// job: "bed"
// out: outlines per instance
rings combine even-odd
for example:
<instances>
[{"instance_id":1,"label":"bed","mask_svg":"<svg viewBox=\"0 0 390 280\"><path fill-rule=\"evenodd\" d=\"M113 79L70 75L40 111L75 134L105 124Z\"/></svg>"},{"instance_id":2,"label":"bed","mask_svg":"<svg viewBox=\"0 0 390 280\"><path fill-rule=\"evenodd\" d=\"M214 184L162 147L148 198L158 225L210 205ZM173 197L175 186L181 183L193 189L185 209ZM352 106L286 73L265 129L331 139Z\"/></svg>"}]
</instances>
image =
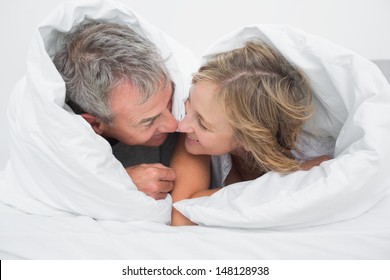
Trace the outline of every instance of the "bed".
<instances>
[{"instance_id":1,"label":"bed","mask_svg":"<svg viewBox=\"0 0 390 280\"><path fill-rule=\"evenodd\" d=\"M191 74L199 64L188 49L146 22L132 11L120 3L96 0L65 3L52 12L38 28L31 45L26 76L22 78L13 91L8 109L9 137L11 159L0 175L0 259L356 259L390 259L390 181L388 161L390 154L387 140L390 136L390 86L385 76L389 62L381 61L377 66L368 60L325 40L288 26L273 26L263 25L244 27L220 39L206 51L203 61L213 53L233 48L250 39L261 39L277 48L292 62L301 67L309 77L314 89L316 111L313 122L304 129L310 136L312 126L316 129L315 140L328 148L334 158L307 172L302 171L286 176L271 172L258 179L229 186L209 197L181 201L173 205L170 196L158 202L138 191L119 162L113 157L111 147L65 105L65 85L52 63L51 58L64 31L69 30L75 22L87 17L127 24L158 46L176 85L173 113L179 119L184 115L183 102L186 98ZM171 207L177 209L200 226L169 227ZM314 149L306 151L314 156L322 151Z\"/></svg>"},{"instance_id":2,"label":"bed","mask_svg":"<svg viewBox=\"0 0 390 280\"><path fill-rule=\"evenodd\" d=\"M119 259L180 259L184 260L197 259L265 259L269 260L288 259L383 259L388 260L390 256L390 194L368 212L351 220L320 226L289 230L241 229L210 227L173 227L153 222L130 222L98 221L86 216L68 217L48 217L27 214L2 204L0 206L0 259L7 259Z\"/></svg>"}]
</instances>

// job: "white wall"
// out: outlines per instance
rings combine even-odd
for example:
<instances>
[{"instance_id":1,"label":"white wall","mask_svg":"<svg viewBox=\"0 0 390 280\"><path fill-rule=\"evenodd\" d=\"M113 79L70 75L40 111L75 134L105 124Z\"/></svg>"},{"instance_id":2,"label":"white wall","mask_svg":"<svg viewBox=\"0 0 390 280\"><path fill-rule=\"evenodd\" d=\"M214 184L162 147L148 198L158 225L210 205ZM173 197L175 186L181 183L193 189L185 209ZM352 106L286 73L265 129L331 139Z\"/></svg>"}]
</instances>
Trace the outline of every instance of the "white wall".
<instances>
[{"instance_id":1,"label":"white wall","mask_svg":"<svg viewBox=\"0 0 390 280\"><path fill-rule=\"evenodd\" d=\"M370 59L390 59L390 0L384 0L212 0L121 0L143 17L193 50L196 55L200 55L205 48L217 38L231 31L244 25L260 23L281 23L293 25L308 32L322 36L354 51ZM9 156L7 147L5 110L8 98L14 85L23 75L25 71L25 63L28 45L37 24L55 7L65 1L61 0L15 0L9 1L1 0L0 5L0 114L0 171L4 166Z\"/></svg>"}]
</instances>

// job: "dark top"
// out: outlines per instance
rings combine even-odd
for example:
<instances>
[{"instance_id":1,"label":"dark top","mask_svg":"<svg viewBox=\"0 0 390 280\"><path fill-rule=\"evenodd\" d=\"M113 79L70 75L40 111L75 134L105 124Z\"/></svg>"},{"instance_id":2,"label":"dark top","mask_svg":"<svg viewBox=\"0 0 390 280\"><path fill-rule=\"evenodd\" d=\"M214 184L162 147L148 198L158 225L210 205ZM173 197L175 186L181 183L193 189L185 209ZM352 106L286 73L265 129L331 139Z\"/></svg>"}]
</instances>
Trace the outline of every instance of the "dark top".
<instances>
[{"instance_id":1,"label":"dark top","mask_svg":"<svg viewBox=\"0 0 390 280\"><path fill-rule=\"evenodd\" d=\"M178 133L170 133L165 142L160 146L155 147L143 146L129 146L118 142L112 146L114 156L121 162L124 167L127 167L139 164L146 163L160 163L166 166L169 166L172 156L178 137Z\"/></svg>"},{"instance_id":2,"label":"dark top","mask_svg":"<svg viewBox=\"0 0 390 280\"><path fill-rule=\"evenodd\" d=\"M143 146L129 146L122 143L114 139L105 139L111 144L113 151L113 155L121 162L124 167L127 167L144 163L160 163L166 166L169 166L178 137L178 133L170 133L165 142L160 146L155 147ZM76 114L82 114L84 111L76 104L70 100L67 100L66 104L67 103Z\"/></svg>"}]
</instances>

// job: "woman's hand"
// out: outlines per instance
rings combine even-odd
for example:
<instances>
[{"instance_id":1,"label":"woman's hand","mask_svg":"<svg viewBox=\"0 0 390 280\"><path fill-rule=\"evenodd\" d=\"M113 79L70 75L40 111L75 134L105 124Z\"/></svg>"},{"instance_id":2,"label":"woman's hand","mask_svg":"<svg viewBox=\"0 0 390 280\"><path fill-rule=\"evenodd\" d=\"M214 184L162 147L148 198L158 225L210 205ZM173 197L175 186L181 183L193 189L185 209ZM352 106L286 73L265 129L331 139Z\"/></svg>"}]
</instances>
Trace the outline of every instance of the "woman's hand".
<instances>
[{"instance_id":1,"label":"woman's hand","mask_svg":"<svg viewBox=\"0 0 390 280\"><path fill-rule=\"evenodd\" d=\"M333 159L326 155L323 155L304 162L300 164L300 170L302 170L307 171L316 166L318 166L323 162L331 159Z\"/></svg>"}]
</instances>

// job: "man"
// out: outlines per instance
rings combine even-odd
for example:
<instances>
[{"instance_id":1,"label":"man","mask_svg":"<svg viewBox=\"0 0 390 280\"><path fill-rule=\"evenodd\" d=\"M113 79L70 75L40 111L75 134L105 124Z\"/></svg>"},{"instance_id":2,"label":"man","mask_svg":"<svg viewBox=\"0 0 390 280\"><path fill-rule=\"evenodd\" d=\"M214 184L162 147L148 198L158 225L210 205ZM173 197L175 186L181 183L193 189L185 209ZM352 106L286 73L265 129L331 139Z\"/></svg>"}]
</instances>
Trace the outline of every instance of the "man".
<instances>
[{"instance_id":1,"label":"man","mask_svg":"<svg viewBox=\"0 0 390 280\"><path fill-rule=\"evenodd\" d=\"M161 150L166 150L162 157L154 159L168 164L176 139L175 135L167 136L171 133L176 131L177 122L171 113L172 97L174 90L174 86L164 63L153 43L142 37L125 25L85 20L76 26L65 36L63 44L54 57L53 62L64 79L66 86L66 97L67 103L75 113L80 114L91 126L95 132L105 138L113 146L114 154L125 166L128 173L139 190L156 199L162 199L172 190L175 177L173 170L159 163L130 166L139 162L139 157L147 151L150 157L160 152L159 148L148 149L142 146L158 147L165 142L167 143ZM138 152L138 158L134 155L132 151ZM128 162L128 158L132 158L133 162Z\"/></svg>"}]
</instances>

